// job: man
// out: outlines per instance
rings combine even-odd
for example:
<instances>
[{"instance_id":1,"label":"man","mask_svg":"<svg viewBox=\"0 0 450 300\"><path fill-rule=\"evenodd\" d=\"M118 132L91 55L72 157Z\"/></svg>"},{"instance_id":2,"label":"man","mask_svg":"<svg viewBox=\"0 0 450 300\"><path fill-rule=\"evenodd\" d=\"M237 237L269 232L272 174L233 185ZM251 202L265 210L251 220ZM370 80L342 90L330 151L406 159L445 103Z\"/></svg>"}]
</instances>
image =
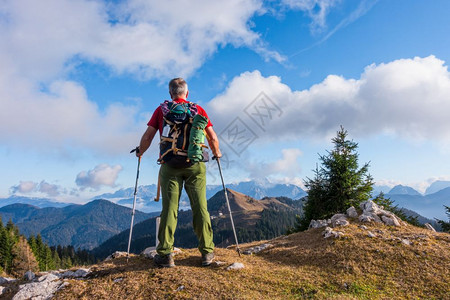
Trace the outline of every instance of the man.
<instances>
[{"instance_id":1,"label":"man","mask_svg":"<svg viewBox=\"0 0 450 300\"><path fill-rule=\"evenodd\" d=\"M214 258L214 249L213 236L210 218L207 208L206 189L206 168L204 162L196 162L183 167L175 167L163 162L160 169L160 180L162 199L162 205L161 220L158 235L159 243L157 247L157 254L154 259L156 265L162 267L175 267L172 251L173 251L174 235L176 228L180 194L184 183L185 189L188 195L193 215L193 226L199 242L198 248L202 255L202 266L209 266L212 262ZM163 135L164 115L160 105L154 112L148 124L148 128L143 135L140 142L139 151L136 155L141 156L149 148L154 137L158 130ZM173 78L169 84L169 93L174 104L187 103L186 99L189 93L187 84L183 78ZM202 116L207 118L208 122L205 129L207 141L215 157L219 158L222 156L220 151L218 138L206 113L199 105L196 105L197 113Z\"/></svg>"}]
</instances>

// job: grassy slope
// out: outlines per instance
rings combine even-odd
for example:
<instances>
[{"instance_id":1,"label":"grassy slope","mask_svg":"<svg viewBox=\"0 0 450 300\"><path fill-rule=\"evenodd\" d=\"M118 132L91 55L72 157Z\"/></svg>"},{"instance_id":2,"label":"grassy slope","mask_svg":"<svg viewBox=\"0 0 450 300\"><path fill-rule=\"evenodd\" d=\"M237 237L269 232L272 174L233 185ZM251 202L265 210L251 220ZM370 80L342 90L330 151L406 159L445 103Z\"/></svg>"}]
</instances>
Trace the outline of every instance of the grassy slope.
<instances>
[{"instance_id":1,"label":"grassy slope","mask_svg":"<svg viewBox=\"0 0 450 300\"><path fill-rule=\"evenodd\" d=\"M175 257L176 268L168 269L155 268L151 260L134 256L127 265L125 259L118 259L95 266L93 275L87 280L71 280L69 286L57 293L57 299L156 299L165 298L188 299L196 298L207 299L223 298L254 299L276 298L283 299L450 299L450 235L445 233L436 233L411 226L399 228L385 226L380 224L368 226L371 231L377 234L377 238L369 238L366 231L354 224L340 229L347 235L344 239L324 239L321 234L324 229L314 229L269 241L274 246L256 255L238 257L235 251L220 248L216 249L216 260L226 263L206 268L199 267L200 259L197 249L184 249L182 253ZM247 267L237 271L226 271L225 267L234 262L241 262ZM402 243L400 239L409 239L413 244L407 245ZM240 245L244 249L262 242Z\"/></svg>"}]
</instances>

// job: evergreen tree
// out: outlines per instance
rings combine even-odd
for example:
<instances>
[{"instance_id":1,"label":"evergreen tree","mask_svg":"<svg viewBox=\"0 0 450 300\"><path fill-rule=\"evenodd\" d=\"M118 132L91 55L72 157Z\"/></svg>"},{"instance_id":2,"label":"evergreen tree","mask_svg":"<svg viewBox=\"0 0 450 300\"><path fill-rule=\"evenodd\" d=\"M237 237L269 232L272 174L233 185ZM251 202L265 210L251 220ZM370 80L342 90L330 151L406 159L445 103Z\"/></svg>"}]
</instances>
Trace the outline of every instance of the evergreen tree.
<instances>
[{"instance_id":1,"label":"evergreen tree","mask_svg":"<svg viewBox=\"0 0 450 300\"><path fill-rule=\"evenodd\" d=\"M13 257L11 269L11 274L19 278L25 274L29 270L36 272L38 271L38 264L31 249L28 244L26 237L20 236L17 243L14 246L12 250L12 255Z\"/></svg>"},{"instance_id":2,"label":"evergreen tree","mask_svg":"<svg viewBox=\"0 0 450 300\"><path fill-rule=\"evenodd\" d=\"M348 207L353 206L358 207L360 203L370 198L373 184L373 179L368 173L369 163L365 163L360 169L358 163L357 143L347 139L348 132L342 126L336 137L332 139L334 145L334 149L324 156L318 155L322 165L316 168L313 179L308 178L305 182L308 194L304 209L304 214L297 226L297 230L304 230L308 228L309 224L312 219L325 219L330 217L334 214L344 212Z\"/></svg>"},{"instance_id":3,"label":"evergreen tree","mask_svg":"<svg viewBox=\"0 0 450 300\"><path fill-rule=\"evenodd\" d=\"M18 239L18 236L15 236L16 231L13 222L8 222L9 226L2 227L0 234L0 265L5 272L9 273L11 270L13 258L12 249Z\"/></svg>"},{"instance_id":4,"label":"evergreen tree","mask_svg":"<svg viewBox=\"0 0 450 300\"><path fill-rule=\"evenodd\" d=\"M442 229L445 232L449 232L450 234L450 207L444 205L448 219L448 222L441 220L437 220L437 222L441 225Z\"/></svg>"}]
</instances>

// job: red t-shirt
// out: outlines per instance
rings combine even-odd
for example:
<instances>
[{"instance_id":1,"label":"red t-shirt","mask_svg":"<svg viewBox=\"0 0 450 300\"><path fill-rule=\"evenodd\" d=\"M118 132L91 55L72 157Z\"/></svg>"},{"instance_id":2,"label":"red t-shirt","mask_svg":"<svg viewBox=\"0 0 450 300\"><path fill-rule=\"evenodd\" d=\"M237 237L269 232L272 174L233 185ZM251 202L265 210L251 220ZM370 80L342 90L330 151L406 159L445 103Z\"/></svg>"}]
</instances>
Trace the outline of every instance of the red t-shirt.
<instances>
[{"instance_id":1,"label":"red t-shirt","mask_svg":"<svg viewBox=\"0 0 450 300\"><path fill-rule=\"evenodd\" d=\"M147 124L147 125L159 130L161 136L162 133L163 127L163 115L162 110L160 106L158 106L155 110L151 118ZM208 127L212 126L212 124L207 114L203 108L201 106L197 105L198 110L198 114L202 115L208 119L208 123L206 127ZM179 98L172 101L180 103L179 102L183 103L184 102L189 102L184 99L180 98Z\"/></svg>"}]
</instances>

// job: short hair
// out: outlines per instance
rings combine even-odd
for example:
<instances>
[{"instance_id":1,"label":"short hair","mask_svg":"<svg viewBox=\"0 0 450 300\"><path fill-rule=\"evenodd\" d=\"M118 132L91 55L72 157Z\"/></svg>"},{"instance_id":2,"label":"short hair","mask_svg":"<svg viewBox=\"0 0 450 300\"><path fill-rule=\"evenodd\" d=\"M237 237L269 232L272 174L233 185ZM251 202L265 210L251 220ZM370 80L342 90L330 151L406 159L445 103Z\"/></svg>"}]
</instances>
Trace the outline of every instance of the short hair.
<instances>
[{"instance_id":1,"label":"short hair","mask_svg":"<svg viewBox=\"0 0 450 300\"><path fill-rule=\"evenodd\" d=\"M186 82L183 78L173 78L169 83L169 93L170 93L172 97L177 96L181 96L186 94L188 90L188 86Z\"/></svg>"}]
</instances>

